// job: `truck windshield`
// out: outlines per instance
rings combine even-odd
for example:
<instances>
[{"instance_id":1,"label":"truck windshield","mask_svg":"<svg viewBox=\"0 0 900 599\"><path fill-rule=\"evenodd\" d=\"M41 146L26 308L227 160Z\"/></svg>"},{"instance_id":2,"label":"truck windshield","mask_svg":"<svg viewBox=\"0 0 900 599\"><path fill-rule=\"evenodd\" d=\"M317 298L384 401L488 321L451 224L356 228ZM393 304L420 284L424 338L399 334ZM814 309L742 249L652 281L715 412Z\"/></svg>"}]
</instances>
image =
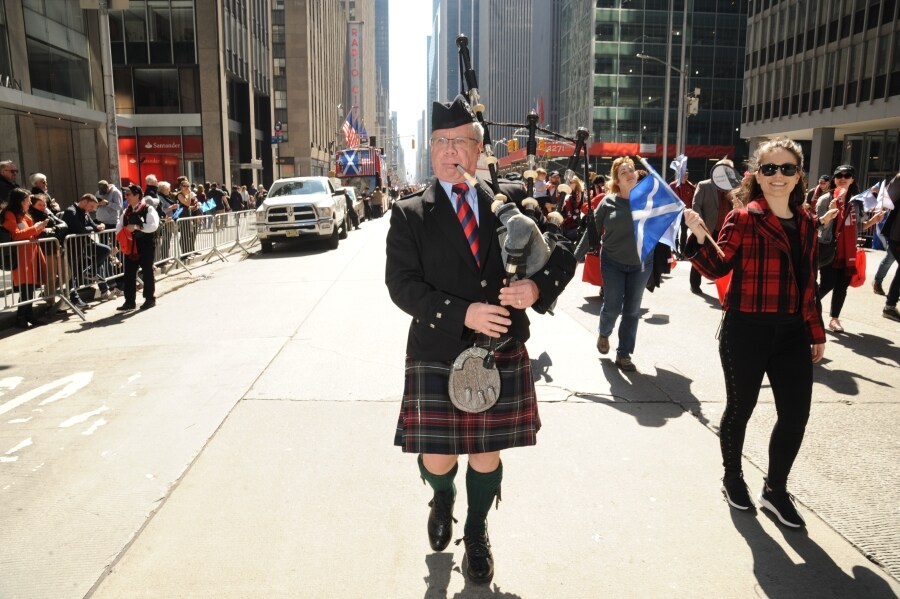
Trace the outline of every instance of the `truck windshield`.
<instances>
[{"instance_id":1,"label":"truck windshield","mask_svg":"<svg viewBox=\"0 0 900 599\"><path fill-rule=\"evenodd\" d=\"M286 182L280 185L268 194L269 197L304 195L308 195L322 193L326 191L322 183L316 180L311 180L307 181L300 181Z\"/></svg>"}]
</instances>

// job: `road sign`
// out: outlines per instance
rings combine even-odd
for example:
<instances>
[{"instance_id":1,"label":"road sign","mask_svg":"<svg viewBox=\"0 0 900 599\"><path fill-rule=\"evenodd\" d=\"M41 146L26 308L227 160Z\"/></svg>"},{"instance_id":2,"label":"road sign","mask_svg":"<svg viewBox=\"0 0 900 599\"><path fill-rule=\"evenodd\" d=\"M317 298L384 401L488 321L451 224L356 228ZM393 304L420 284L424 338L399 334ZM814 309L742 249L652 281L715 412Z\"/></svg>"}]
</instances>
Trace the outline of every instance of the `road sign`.
<instances>
[{"instance_id":1,"label":"road sign","mask_svg":"<svg viewBox=\"0 0 900 599\"><path fill-rule=\"evenodd\" d=\"M274 145L278 144L283 143L284 139L284 135L273 135L271 138L271 144Z\"/></svg>"}]
</instances>

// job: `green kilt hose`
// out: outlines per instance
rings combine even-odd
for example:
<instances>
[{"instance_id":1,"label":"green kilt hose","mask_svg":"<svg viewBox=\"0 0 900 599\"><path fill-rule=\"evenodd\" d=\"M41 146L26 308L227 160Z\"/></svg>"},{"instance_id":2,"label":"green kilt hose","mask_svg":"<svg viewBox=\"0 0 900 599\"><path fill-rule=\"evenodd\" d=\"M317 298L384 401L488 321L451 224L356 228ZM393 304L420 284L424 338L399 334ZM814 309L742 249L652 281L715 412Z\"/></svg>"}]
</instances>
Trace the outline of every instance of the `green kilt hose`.
<instances>
[{"instance_id":1,"label":"green kilt hose","mask_svg":"<svg viewBox=\"0 0 900 599\"><path fill-rule=\"evenodd\" d=\"M449 377L452 363L406 359L405 384L394 444L401 447L404 452L454 455L492 452L514 447L535 445L537 432L541 427L530 360L524 344L517 342L513 348L494 353L501 380L500 398L492 408L480 413L467 413L456 408L449 399Z\"/></svg>"}]
</instances>

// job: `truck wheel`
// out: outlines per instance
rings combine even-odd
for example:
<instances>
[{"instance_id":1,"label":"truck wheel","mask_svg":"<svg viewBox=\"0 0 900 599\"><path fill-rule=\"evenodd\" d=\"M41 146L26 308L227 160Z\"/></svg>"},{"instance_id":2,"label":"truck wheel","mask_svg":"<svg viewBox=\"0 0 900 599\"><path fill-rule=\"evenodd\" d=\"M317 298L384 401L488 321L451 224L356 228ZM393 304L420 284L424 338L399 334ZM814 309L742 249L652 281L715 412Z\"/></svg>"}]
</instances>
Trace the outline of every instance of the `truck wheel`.
<instances>
[{"instance_id":1,"label":"truck wheel","mask_svg":"<svg viewBox=\"0 0 900 599\"><path fill-rule=\"evenodd\" d=\"M273 242L265 240L261 240L261 254L267 254L273 252Z\"/></svg>"},{"instance_id":2,"label":"truck wheel","mask_svg":"<svg viewBox=\"0 0 900 599\"><path fill-rule=\"evenodd\" d=\"M339 236L340 239L347 239L350 226L350 218L349 213L345 212L345 216L343 220Z\"/></svg>"},{"instance_id":3,"label":"truck wheel","mask_svg":"<svg viewBox=\"0 0 900 599\"><path fill-rule=\"evenodd\" d=\"M336 221L333 226L333 231L331 236L328 241L328 245L329 249L337 249L339 245L339 238L340 240L339 231L339 227Z\"/></svg>"}]
</instances>

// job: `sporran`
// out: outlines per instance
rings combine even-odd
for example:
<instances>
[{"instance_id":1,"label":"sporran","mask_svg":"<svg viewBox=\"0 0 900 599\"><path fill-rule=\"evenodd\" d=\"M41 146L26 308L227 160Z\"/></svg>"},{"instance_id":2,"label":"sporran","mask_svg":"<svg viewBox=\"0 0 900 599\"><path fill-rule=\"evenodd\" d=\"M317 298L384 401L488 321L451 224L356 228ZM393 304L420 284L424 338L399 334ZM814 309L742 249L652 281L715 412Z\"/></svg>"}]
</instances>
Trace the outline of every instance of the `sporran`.
<instances>
[{"instance_id":1,"label":"sporran","mask_svg":"<svg viewBox=\"0 0 900 599\"><path fill-rule=\"evenodd\" d=\"M478 413L486 411L495 405L500 395L501 383L500 374L495 363L491 362L491 368L485 367L485 359L489 354L488 350L480 347L470 347L460 353L454 361L449 376L449 394L452 404L461 411L472 413Z\"/></svg>"}]
</instances>

